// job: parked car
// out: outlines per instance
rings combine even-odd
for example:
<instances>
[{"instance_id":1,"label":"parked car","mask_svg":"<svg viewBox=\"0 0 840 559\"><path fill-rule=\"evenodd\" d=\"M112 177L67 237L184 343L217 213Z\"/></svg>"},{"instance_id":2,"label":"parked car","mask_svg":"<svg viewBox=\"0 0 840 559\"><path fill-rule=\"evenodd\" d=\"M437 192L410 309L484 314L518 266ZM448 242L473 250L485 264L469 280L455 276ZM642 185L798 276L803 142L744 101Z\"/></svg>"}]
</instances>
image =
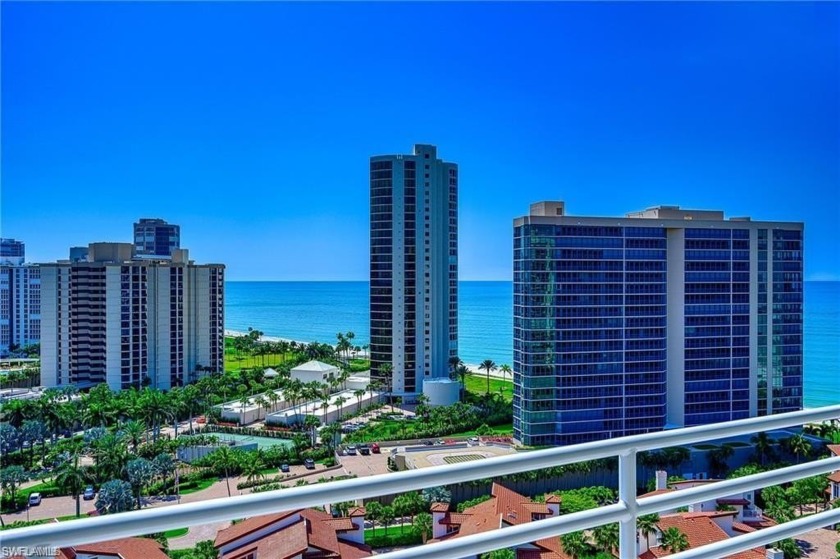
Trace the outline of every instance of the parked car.
<instances>
[{"instance_id":1,"label":"parked car","mask_svg":"<svg viewBox=\"0 0 840 559\"><path fill-rule=\"evenodd\" d=\"M371 443L370 448L371 452L377 454L381 453L381 451L380 446L376 443Z\"/></svg>"},{"instance_id":2,"label":"parked car","mask_svg":"<svg viewBox=\"0 0 840 559\"><path fill-rule=\"evenodd\" d=\"M95 491L93 487L89 486L85 488L83 495L83 499L86 500L91 500L95 498Z\"/></svg>"},{"instance_id":3,"label":"parked car","mask_svg":"<svg viewBox=\"0 0 840 559\"><path fill-rule=\"evenodd\" d=\"M285 464L281 464L280 469L281 472L284 473L288 473L290 472L290 468L289 464L283 463Z\"/></svg>"},{"instance_id":4,"label":"parked car","mask_svg":"<svg viewBox=\"0 0 840 559\"><path fill-rule=\"evenodd\" d=\"M359 454L364 455L369 455L370 453L370 449L368 445L364 444L358 446L358 448Z\"/></svg>"},{"instance_id":5,"label":"parked car","mask_svg":"<svg viewBox=\"0 0 840 559\"><path fill-rule=\"evenodd\" d=\"M308 458L304 460L304 466L308 469L315 469L315 463L313 459L309 458Z\"/></svg>"},{"instance_id":6,"label":"parked car","mask_svg":"<svg viewBox=\"0 0 840 559\"><path fill-rule=\"evenodd\" d=\"M354 445L350 445L346 448L348 456L349 455L356 455L357 453L357 447Z\"/></svg>"},{"instance_id":7,"label":"parked car","mask_svg":"<svg viewBox=\"0 0 840 559\"><path fill-rule=\"evenodd\" d=\"M29 499L29 505L32 506L36 506L41 504L41 500L42 500L41 494L37 492L34 492L30 494Z\"/></svg>"},{"instance_id":8,"label":"parked car","mask_svg":"<svg viewBox=\"0 0 840 559\"><path fill-rule=\"evenodd\" d=\"M434 442L430 440L426 440L421 443L427 446L431 446L434 445Z\"/></svg>"}]
</instances>

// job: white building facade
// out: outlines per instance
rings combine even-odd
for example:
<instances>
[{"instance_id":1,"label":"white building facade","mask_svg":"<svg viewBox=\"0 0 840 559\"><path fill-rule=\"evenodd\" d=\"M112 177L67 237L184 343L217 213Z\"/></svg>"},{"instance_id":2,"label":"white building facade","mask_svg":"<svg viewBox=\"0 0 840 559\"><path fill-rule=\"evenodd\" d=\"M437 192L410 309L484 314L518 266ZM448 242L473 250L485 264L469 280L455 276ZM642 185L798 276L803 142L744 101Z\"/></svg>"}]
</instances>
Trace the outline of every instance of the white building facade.
<instances>
[{"instance_id":1,"label":"white building facade","mask_svg":"<svg viewBox=\"0 0 840 559\"><path fill-rule=\"evenodd\" d=\"M218 371L223 369L224 334L224 266L219 264L197 265L190 261L186 250L177 249L167 260L135 259L133 245L125 243L94 243L89 246L88 261L73 262L65 261L40 265L41 281L41 379L44 386L62 386L70 384L85 387L105 382L114 390L149 385L164 389L185 384L204 371Z\"/></svg>"},{"instance_id":2,"label":"white building facade","mask_svg":"<svg viewBox=\"0 0 840 559\"><path fill-rule=\"evenodd\" d=\"M0 357L6 357L12 348L36 344L40 342L40 274L38 268L25 264L25 245L22 241L3 237L0 241Z\"/></svg>"},{"instance_id":3,"label":"white building facade","mask_svg":"<svg viewBox=\"0 0 840 559\"><path fill-rule=\"evenodd\" d=\"M371 265L370 289L372 378L382 381L393 393L411 398L423 392L424 381L449 377L449 358L457 355L458 241L458 165L438 160L435 146L416 144L411 155L373 156L370 160L371 209ZM392 365L390 379L381 371L382 364Z\"/></svg>"}]
</instances>

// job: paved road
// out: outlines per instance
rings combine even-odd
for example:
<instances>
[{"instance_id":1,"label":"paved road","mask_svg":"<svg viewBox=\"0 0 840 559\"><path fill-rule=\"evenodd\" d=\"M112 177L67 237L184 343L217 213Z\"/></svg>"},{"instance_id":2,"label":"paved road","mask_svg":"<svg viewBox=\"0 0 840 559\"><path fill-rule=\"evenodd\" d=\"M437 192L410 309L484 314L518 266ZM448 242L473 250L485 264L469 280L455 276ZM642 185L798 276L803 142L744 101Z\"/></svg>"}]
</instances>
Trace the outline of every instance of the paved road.
<instances>
[{"instance_id":1,"label":"paved road","mask_svg":"<svg viewBox=\"0 0 840 559\"><path fill-rule=\"evenodd\" d=\"M2 519L7 524L18 521L49 519L75 514L75 500L69 496L44 498L40 505L15 513L3 514ZM228 526L231 522L221 522L200 525L191 528L187 535L170 540L170 548L175 549L180 549L192 547L199 541L215 538L216 531ZM219 480L206 489L181 496L181 503L197 502L213 499L228 497L228 485L225 480ZM324 475L322 466L318 465L316 471L307 470L302 466L291 466L290 475L307 474L316 480ZM144 508L177 505L177 500L165 500L160 497L144 498ZM86 516L90 512L95 510L95 500L86 501L80 498L80 511L82 516ZM231 496L251 492L247 489L242 491L235 489L238 483L245 481L244 477L230 478L230 486ZM293 486L297 480L294 480L284 485ZM181 526L172 526L173 529Z\"/></svg>"}]
</instances>

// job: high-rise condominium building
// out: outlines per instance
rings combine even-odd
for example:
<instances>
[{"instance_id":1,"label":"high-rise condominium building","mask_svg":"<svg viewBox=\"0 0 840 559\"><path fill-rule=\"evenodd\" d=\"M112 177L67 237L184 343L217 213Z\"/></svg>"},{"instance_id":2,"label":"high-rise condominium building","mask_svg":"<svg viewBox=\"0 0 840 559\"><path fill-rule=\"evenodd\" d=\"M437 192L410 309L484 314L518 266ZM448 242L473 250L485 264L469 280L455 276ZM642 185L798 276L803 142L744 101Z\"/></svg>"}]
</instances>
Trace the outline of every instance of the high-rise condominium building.
<instances>
[{"instance_id":1,"label":"high-rise condominium building","mask_svg":"<svg viewBox=\"0 0 840 559\"><path fill-rule=\"evenodd\" d=\"M435 146L417 144L410 155L373 156L370 160L371 217L370 309L371 313L371 364L374 377L389 385L393 393L411 397L425 391L434 403L448 403L454 398L449 379L449 359L457 354L458 207L458 166L438 159ZM382 373L382 365L391 364L393 374Z\"/></svg>"},{"instance_id":2,"label":"high-rise condominium building","mask_svg":"<svg viewBox=\"0 0 840 559\"><path fill-rule=\"evenodd\" d=\"M568 444L677 427L698 425L802 409L803 400L803 223L755 222L747 218L724 219L723 212L683 210L665 205L619 218L566 216L562 202L544 202L532 205L530 215L514 219L514 437L528 445Z\"/></svg>"},{"instance_id":3,"label":"high-rise condominium building","mask_svg":"<svg viewBox=\"0 0 840 559\"><path fill-rule=\"evenodd\" d=\"M40 278L39 271L36 267L25 265L25 247L24 242L3 237L0 241L0 356L6 356L12 348L36 344L40 342Z\"/></svg>"},{"instance_id":4,"label":"high-rise condominium building","mask_svg":"<svg viewBox=\"0 0 840 559\"><path fill-rule=\"evenodd\" d=\"M0 238L0 265L20 265L24 263L25 259L25 247L24 242L9 238Z\"/></svg>"},{"instance_id":5,"label":"high-rise condominium building","mask_svg":"<svg viewBox=\"0 0 840 559\"><path fill-rule=\"evenodd\" d=\"M76 385L82 387L105 383L115 390L149 384L163 390L189 382L204 371L220 371L223 367L224 333L224 266L220 264L197 265L189 260L187 250L175 249L169 257L136 259L133 245L126 243L94 243L89 246L86 260L68 261L40 265L41 279L41 383L46 386Z\"/></svg>"},{"instance_id":6,"label":"high-rise condominium building","mask_svg":"<svg viewBox=\"0 0 840 559\"><path fill-rule=\"evenodd\" d=\"M16 347L20 348L40 342L40 271L37 266L21 264L17 265L0 265L0 356L6 356L12 348Z\"/></svg>"},{"instance_id":7,"label":"high-rise condominium building","mask_svg":"<svg viewBox=\"0 0 840 559\"><path fill-rule=\"evenodd\" d=\"M140 258L149 258L170 257L174 251L180 247L180 226L168 223L161 219L141 218L134 226L134 237L135 255Z\"/></svg>"}]
</instances>

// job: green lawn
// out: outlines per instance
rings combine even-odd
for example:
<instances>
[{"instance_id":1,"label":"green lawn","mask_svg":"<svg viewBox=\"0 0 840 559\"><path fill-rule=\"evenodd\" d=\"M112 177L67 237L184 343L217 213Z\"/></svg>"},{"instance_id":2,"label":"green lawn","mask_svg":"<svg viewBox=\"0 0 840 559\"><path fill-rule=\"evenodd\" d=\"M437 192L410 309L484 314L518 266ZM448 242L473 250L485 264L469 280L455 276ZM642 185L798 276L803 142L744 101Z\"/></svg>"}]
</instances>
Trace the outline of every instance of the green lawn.
<instances>
[{"instance_id":1,"label":"green lawn","mask_svg":"<svg viewBox=\"0 0 840 559\"><path fill-rule=\"evenodd\" d=\"M485 395L487 391L487 379L486 375L480 375L472 374L466 376L465 380L466 390L469 392L479 396ZM498 394L501 388L501 393L505 401L512 402L513 392L513 384L511 380L498 378L490 376L490 387L491 393Z\"/></svg>"},{"instance_id":2,"label":"green lawn","mask_svg":"<svg viewBox=\"0 0 840 559\"><path fill-rule=\"evenodd\" d=\"M213 485L217 480L213 478L208 479L203 479L196 482L188 482L196 484L193 486L189 486L185 489L179 489L180 494L183 495L192 493L206 489ZM185 483L180 487L184 487Z\"/></svg>"},{"instance_id":3,"label":"green lawn","mask_svg":"<svg viewBox=\"0 0 840 559\"><path fill-rule=\"evenodd\" d=\"M285 354L274 353L263 355L257 355L253 356L244 354L237 356L232 352L228 350L225 354L225 371L228 372L238 371L243 368L247 369L257 367L268 367L277 366L283 363L284 359L290 359L294 357L294 354L290 352Z\"/></svg>"},{"instance_id":4,"label":"green lawn","mask_svg":"<svg viewBox=\"0 0 840 559\"><path fill-rule=\"evenodd\" d=\"M49 523L54 520L51 518L35 520L27 522L26 521L11 523L6 523L0 530L4 530L22 527L21 524L28 526L32 526ZM73 515L57 517L57 520L61 522L75 520L77 519L74 513ZM89 517L85 514L81 514L78 519L83 519Z\"/></svg>"},{"instance_id":5,"label":"green lawn","mask_svg":"<svg viewBox=\"0 0 840 559\"><path fill-rule=\"evenodd\" d=\"M187 534L190 529L185 527L183 528L174 529L164 532L164 536L167 538L175 538L183 536Z\"/></svg>"},{"instance_id":6,"label":"green lawn","mask_svg":"<svg viewBox=\"0 0 840 559\"><path fill-rule=\"evenodd\" d=\"M513 427L511 422L509 424L493 426L491 427L493 430L493 436L509 436L513 434ZM478 436L475 430L463 432L444 436L444 438L451 437L451 438L460 437L471 437Z\"/></svg>"},{"instance_id":7,"label":"green lawn","mask_svg":"<svg viewBox=\"0 0 840 559\"><path fill-rule=\"evenodd\" d=\"M364 430L359 432L359 434L364 434L364 441L393 440L403 438L412 438L413 429L412 422L391 420L381 420L383 421L370 422ZM346 439L352 441L358 440L358 437L354 437L353 435L349 435Z\"/></svg>"},{"instance_id":8,"label":"green lawn","mask_svg":"<svg viewBox=\"0 0 840 559\"><path fill-rule=\"evenodd\" d=\"M422 539L420 535L415 533L411 526L406 525L401 528L398 526L391 526L387 528L387 536L385 527L378 527L365 530L364 540L366 544L373 548L417 545L422 543Z\"/></svg>"}]
</instances>

